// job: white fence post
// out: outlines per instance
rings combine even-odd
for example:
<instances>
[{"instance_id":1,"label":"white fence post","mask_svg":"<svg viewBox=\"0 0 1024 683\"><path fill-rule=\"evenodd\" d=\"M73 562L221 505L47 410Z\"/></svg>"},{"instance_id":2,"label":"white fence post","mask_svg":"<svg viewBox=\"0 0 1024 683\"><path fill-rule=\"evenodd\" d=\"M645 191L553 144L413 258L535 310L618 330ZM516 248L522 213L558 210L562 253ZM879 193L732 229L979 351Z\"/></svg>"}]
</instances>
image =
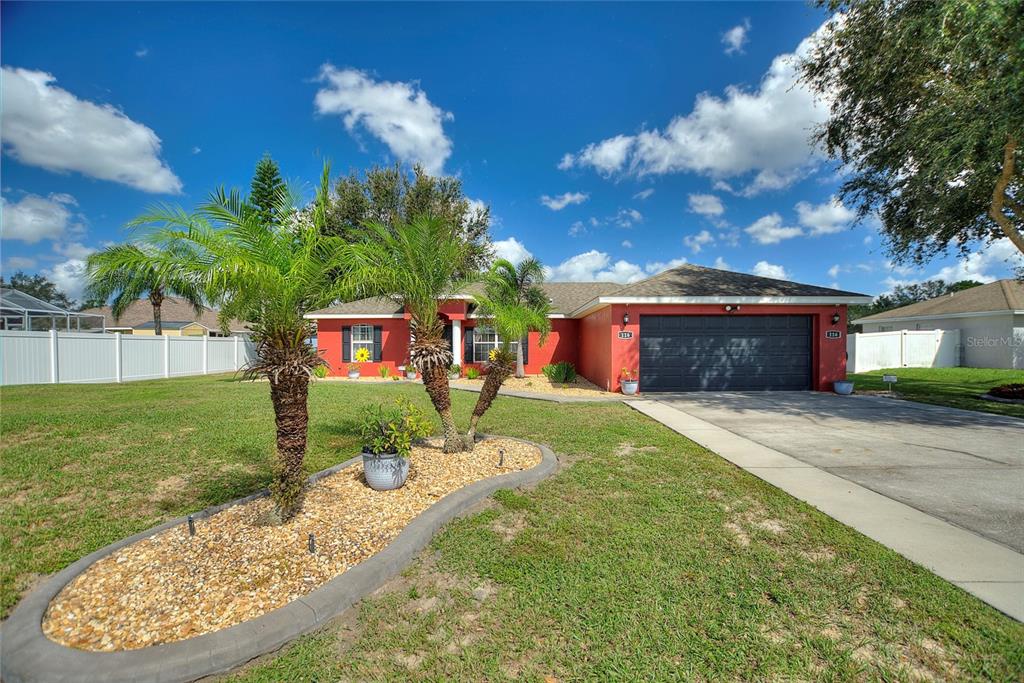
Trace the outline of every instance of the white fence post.
<instances>
[{"instance_id":1,"label":"white fence post","mask_svg":"<svg viewBox=\"0 0 1024 683\"><path fill-rule=\"evenodd\" d=\"M236 334L233 338L234 340L233 346L234 362L234 369L236 372L239 368L239 338Z\"/></svg>"},{"instance_id":2,"label":"white fence post","mask_svg":"<svg viewBox=\"0 0 1024 683\"><path fill-rule=\"evenodd\" d=\"M899 351L900 353L899 358L901 367L907 367L907 330L901 330L899 341L900 339Z\"/></svg>"},{"instance_id":3,"label":"white fence post","mask_svg":"<svg viewBox=\"0 0 1024 683\"><path fill-rule=\"evenodd\" d=\"M119 332L114 333L115 355L115 380L117 383L121 383L123 378L122 357L122 346L121 342L122 334Z\"/></svg>"},{"instance_id":4,"label":"white fence post","mask_svg":"<svg viewBox=\"0 0 1024 683\"><path fill-rule=\"evenodd\" d=\"M51 383L59 383L59 363L58 340L58 334L55 326L50 332L50 379Z\"/></svg>"},{"instance_id":5,"label":"white fence post","mask_svg":"<svg viewBox=\"0 0 1024 683\"><path fill-rule=\"evenodd\" d=\"M209 335L204 334L202 338L202 374L208 374L208 347Z\"/></svg>"},{"instance_id":6,"label":"white fence post","mask_svg":"<svg viewBox=\"0 0 1024 683\"><path fill-rule=\"evenodd\" d=\"M163 335L163 374L164 378L170 378L170 338L167 334Z\"/></svg>"}]
</instances>

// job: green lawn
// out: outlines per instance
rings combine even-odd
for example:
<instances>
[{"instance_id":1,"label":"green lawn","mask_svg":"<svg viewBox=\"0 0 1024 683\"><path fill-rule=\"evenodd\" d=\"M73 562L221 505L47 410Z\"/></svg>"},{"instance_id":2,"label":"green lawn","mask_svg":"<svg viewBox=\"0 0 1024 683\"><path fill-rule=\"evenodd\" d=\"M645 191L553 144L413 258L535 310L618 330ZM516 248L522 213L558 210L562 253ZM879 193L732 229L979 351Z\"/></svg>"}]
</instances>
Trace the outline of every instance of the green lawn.
<instances>
[{"instance_id":1,"label":"green lawn","mask_svg":"<svg viewBox=\"0 0 1024 683\"><path fill-rule=\"evenodd\" d=\"M911 680L915 678L1019 680L1024 676L1024 628L944 581L620 404L552 404L505 397L484 418L485 430L547 442L572 464L532 491L498 493L488 508L446 527L422 560L343 620L236 674L243 681L425 680L670 679ZM0 497L2 504L3 605L7 610L36 575L56 571L83 554L167 518L248 493L269 481L272 461L272 419L267 386L216 377L125 384L10 388L3 391ZM355 453L354 420L361 404L403 394L428 407L421 385L324 383L312 387L309 471L341 461ZM464 421L476 395L454 392L455 413Z\"/></svg>"},{"instance_id":2,"label":"green lawn","mask_svg":"<svg viewBox=\"0 0 1024 683\"><path fill-rule=\"evenodd\" d=\"M855 390L883 390L889 388L882 380L882 374L895 374L898 378L893 390L902 397L910 400L934 404L1024 418L1024 405L999 403L976 398L993 387L1011 383L1024 383L1024 371L1016 370L958 368L894 368L850 375L855 384Z\"/></svg>"}]
</instances>

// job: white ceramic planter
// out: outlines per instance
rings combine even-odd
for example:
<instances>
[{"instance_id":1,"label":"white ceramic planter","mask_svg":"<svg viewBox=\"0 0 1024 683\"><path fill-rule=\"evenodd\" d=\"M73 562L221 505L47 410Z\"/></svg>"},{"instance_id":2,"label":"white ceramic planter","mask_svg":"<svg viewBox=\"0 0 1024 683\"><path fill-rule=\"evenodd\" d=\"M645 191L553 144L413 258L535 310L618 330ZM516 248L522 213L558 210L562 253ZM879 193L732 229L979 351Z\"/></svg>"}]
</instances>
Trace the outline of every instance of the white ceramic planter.
<instances>
[{"instance_id":1,"label":"white ceramic planter","mask_svg":"<svg viewBox=\"0 0 1024 683\"><path fill-rule=\"evenodd\" d=\"M364 451L362 454L365 478L368 485L374 490L383 491L397 489L404 485L409 473L409 459L393 454L374 455Z\"/></svg>"},{"instance_id":2,"label":"white ceramic planter","mask_svg":"<svg viewBox=\"0 0 1024 683\"><path fill-rule=\"evenodd\" d=\"M360 371L358 370L349 370L347 374L348 378L351 379L358 379L360 376Z\"/></svg>"},{"instance_id":3,"label":"white ceramic planter","mask_svg":"<svg viewBox=\"0 0 1024 683\"><path fill-rule=\"evenodd\" d=\"M623 395L635 395L638 390L638 380L621 380L620 383Z\"/></svg>"},{"instance_id":4,"label":"white ceramic planter","mask_svg":"<svg viewBox=\"0 0 1024 683\"><path fill-rule=\"evenodd\" d=\"M854 385L852 381L847 381L838 381L834 382L834 392L840 395L849 395L853 393Z\"/></svg>"}]
</instances>

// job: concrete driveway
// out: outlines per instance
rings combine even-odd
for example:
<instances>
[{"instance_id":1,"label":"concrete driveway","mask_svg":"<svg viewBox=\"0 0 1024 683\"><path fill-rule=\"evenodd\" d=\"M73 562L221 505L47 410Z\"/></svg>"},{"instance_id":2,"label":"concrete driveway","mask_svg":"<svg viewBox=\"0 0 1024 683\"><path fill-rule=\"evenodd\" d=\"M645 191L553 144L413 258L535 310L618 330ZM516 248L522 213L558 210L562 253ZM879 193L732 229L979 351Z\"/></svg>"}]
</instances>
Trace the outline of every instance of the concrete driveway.
<instances>
[{"instance_id":1,"label":"concrete driveway","mask_svg":"<svg viewBox=\"0 0 1024 683\"><path fill-rule=\"evenodd\" d=\"M842 397L825 393L779 392L775 393L702 393L649 395L653 399L743 437L1002 544L1024 553L1024 420L873 396Z\"/></svg>"}]
</instances>

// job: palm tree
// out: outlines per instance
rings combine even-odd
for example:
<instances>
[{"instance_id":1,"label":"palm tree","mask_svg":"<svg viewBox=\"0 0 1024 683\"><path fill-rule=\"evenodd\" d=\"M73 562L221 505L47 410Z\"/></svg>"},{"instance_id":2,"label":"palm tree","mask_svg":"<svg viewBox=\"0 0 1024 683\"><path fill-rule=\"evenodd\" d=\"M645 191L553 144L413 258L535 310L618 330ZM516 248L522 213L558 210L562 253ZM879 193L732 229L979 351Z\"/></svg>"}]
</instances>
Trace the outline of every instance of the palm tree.
<instances>
[{"instance_id":1,"label":"palm tree","mask_svg":"<svg viewBox=\"0 0 1024 683\"><path fill-rule=\"evenodd\" d=\"M249 320L257 358L244 369L245 377L268 379L276 422L276 440L279 462L271 490L275 505L275 521L286 522L301 509L305 485L303 468L308 426L307 398L310 376L324 361L307 341L314 331L304 314L346 298L345 280L338 278L346 245L340 238L324 236L321 231L327 206L329 167L325 165L319 192L311 211L296 213L292 194L279 192L277 215L288 217L284 225L268 224L263 212L249 204L237 190L226 194L222 188L192 215L178 209L158 208L132 221L135 227L148 229L142 239L164 255L156 270L193 283L221 307L221 315Z\"/></svg>"},{"instance_id":2,"label":"palm tree","mask_svg":"<svg viewBox=\"0 0 1024 683\"><path fill-rule=\"evenodd\" d=\"M551 329L549 300L540 285L543 281L543 267L537 259L529 258L516 266L504 259L497 260L485 277L484 294L477 297L477 315L481 321L494 327L501 344L492 354L487 374L472 415L466 443L473 444L478 422L490 407L501 386L515 368L517 378L524 375L522 346L528 342L529 332L540 332L540 344L543 345ZM511 342L518 340L515 356L511 350Z\"/></svg>"},{"instance_id":3,"label":"palm tree","mask_svg":"<svg viewBox=\"0 0 1024 683\"><path fill-rule=\"evenodd\" d=\"M439 218L422 216L410 221L389 226L374 221L365 224L356 242L350 245L344 278L358 288L361 296L383 296L391 298L408 310L412 337L409 358L422 375L426 390L441 419L445 438L443 449L448 454L465 448L453 418L447 373L452 361L452 351L444 336L444 326L439 314L439 305L457 294L475 277L471 274L472 247L452 225Z\"/></svg>"},{"instance_id":4,"label":"palm tree","mask_svg":"<svg viewBox=\"0 0 1024 683\"><path fill-rule=\"evenodd\" d=\"M179 296L191 304L198 315L203 309L202 292L189 280L176 279L169 274L159 270L158 265L167 254L161 253L162 249L154 245L134 243L110 246L88 257L86 273L88 281L86 296L106 302L113 295L112 312L115 320L119 319L131 304L147 294L153 309L153 317L156 335L162 335L162 322L161 307L166 295Z\"/></svg>"}]
</instances>

